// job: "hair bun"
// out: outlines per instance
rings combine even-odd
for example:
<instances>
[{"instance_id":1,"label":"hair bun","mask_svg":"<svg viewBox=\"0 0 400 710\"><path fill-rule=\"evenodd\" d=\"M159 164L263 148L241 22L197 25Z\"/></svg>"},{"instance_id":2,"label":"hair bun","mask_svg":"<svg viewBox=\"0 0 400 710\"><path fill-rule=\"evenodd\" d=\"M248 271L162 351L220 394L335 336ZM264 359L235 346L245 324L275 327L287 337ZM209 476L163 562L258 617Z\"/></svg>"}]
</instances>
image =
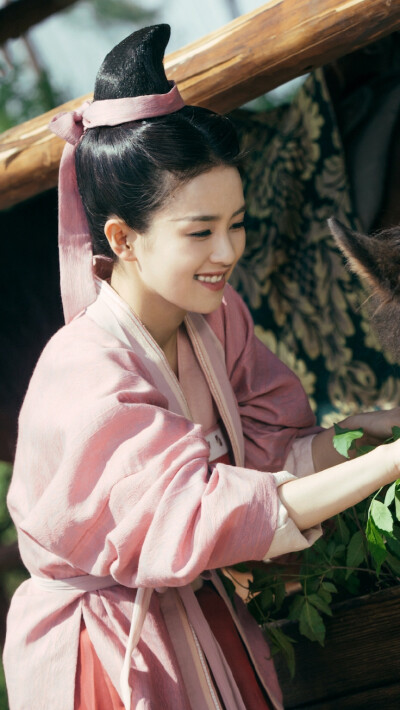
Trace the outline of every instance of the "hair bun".
<instances>
[{"instance_id":1,"label":"hair bun","mask_svg":"<svg viewBox=\"0 0 400 710\"><path fill-rule=\"evenodd\" d=\"M170 37L170 26L166 23L143 28L133 33L113 48L105 58L97 74L94 91L94 100L113 99L146 95L167 93L171 88L166 77L163 64L164 53Z\"/></svg>"}]
</instances>

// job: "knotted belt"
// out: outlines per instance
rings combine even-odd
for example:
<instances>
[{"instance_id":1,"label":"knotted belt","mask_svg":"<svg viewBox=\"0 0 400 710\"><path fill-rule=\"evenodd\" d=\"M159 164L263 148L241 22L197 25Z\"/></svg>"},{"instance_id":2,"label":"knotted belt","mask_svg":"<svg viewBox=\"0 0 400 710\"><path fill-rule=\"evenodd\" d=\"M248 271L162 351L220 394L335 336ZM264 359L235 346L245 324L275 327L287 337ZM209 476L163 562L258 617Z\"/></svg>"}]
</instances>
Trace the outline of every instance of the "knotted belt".
<instances>
[{"instance_id":1,"label":"knotted belt","mask_svg":"<svg viewBox=\"0 0 400 710\"><path fill-rule=\"evenodd\" d=\"M139 641L145 619L149 606L153 589L140 587L137 591L135 600L133 604L133 612L131 620L130 629L124 660L120 676L120 694L125 710L130 710L131 706L131 692L129 684L129 677L131 661L131 656ZM33 581L42 588L48 591L81 591L82 593L99 590L114 586L119 584L111 576L101 577L96 577L91 575L87 575L63 579L58 579L44 578L32 575Z\"/></svg>"}]
</instances>

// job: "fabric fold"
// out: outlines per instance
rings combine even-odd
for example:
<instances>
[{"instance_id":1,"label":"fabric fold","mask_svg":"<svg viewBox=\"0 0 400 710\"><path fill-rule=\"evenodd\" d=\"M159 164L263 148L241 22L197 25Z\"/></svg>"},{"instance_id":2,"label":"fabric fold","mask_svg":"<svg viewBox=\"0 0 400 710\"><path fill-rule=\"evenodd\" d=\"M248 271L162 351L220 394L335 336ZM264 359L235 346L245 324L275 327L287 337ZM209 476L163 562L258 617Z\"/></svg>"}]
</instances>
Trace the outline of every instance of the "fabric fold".
<instances>
[{"instance_id":1,"label":"fabric fold","mask_svg":"<svg viewBox=\"0 0 400 710\"><path fill-rule=\"evenodd\" d=\"M322 529L321 525L317 525L305 530L300 530L290 516L281 499L278 509L278 517L277 526L271 543L263 561L267 562L272 558L280 556L289 553L297 552L310 547L322 536ZM276 482L279 497L279 487L290 480L297 480L297 476L287 471L281 471L276 473L272 474Z\"/></svg>"}]
</instances>

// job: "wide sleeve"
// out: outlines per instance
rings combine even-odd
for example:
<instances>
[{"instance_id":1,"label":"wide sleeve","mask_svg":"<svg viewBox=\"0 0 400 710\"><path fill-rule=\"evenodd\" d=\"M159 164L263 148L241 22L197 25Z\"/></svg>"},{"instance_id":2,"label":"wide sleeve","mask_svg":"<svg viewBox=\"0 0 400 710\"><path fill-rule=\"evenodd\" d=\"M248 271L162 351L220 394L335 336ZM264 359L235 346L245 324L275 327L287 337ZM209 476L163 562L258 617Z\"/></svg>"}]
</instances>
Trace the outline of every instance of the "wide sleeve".
<instances>
[{"instance_id":1,"label":"wide sleeve","mask_svg":"<svg viewBox=\"0 0 400 710\"><path fill-rule=\"evenodd\" d=\"M299 530L293 520L289 515L284 503L280 500L278 510L277 524L274 536L265 559L266 560L289 553L299 551L311 547L322 534L322 528L320 524L306 530ZM278 490L280 496L280 487L287 481L313 474L315 472L312 454L312 440L315 435L310 435L294 440L284 465L284 470L273 474Z\"/></svg>"},{"instance_id":2,"label":"wide sleeve","mask_svg":"<svg viewBox=\"0 0 400 710\"><path fill-rule=\"evenodd\" d=\"M238 403L245 443L245 466L262 471L281 471L288 457L295 439L317 433L321 429L315 425L315 418L310 407L307 397L297 376L274 355L254 334L254 323L246 306L241 298L231 287L226 286L223 306L215 312L207 316L207 320L224 347L228 375Z\"/></svg>"},{"instance_id":3,"label":"wide sleeve","mask_svg":"<svg viewBox=\"0 0 400 710\"><path fill-rule=\"evenodd\" d=\"M262 559L267 552L275 530L279 502L274 477L258 471L221 464L208 467L209 450L200 427L167 410L165 400L152 384L132 354L110 342L100 348L84 342L78 325L70 329L70 336L56 339L42 358L32 380L20 417L20 433L13 479L8 499L10 510L17 525L24 559L35 559L27 550L41 549L71 566L71 573L87 573L101 576L110 574L125 586L177 586L189 583L205 570L233 564L248 559Z\"/></svg>"}]
</instances>

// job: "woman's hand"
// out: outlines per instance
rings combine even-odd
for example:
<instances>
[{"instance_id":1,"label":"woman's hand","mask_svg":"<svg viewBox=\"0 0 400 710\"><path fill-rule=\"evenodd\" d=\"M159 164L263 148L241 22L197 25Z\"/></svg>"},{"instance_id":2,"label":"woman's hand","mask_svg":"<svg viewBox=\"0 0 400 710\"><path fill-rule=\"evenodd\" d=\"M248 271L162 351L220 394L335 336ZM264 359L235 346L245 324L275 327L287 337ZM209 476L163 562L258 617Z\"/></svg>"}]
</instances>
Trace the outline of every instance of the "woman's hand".
<instances>
[{"instance_id":1,"label":"woman's hand","mask_svg":"<svg viewBox=\"0 0 400 710\"><path fill-rule=\"evenodd\" d=\"M359 445L363 444L378 445L384 442L392 436L392 428L396 426L400 427L400 406L389 410L382 410L357 414L349 417L339 424L345 428L352 429L362 428L364 432L364 436L362 440L358 440Z\"/></svg>"},{"instance_id":2,"label":"woman's hand","mask_svg":"<svg viewBox=\"0 0 400 710\"><path fill-rule=\"evenodd\" d=\"M392 436L392 429L395 425L400 427L400 406L389 410L382 410L357 414L348 417L339 423L339 426L348 429L355 429L362 428L364 432L364 436L354 442L356 448L367 445L372 446L378 446L383 443ZM323 431L315 436L312 445L312 451L315 471L320 471L335 465L346 459L335 451L333 444L334 429L330 428ZM356 451L352 450L349 452L350 458L354 458Z\"/></svg>"},{"instance_id":3,"label":"woman's hand","mask_svg":"<svg viewBox=\"0 0 400 710\"><path fill-rule=\"evenodd\" d=\"M389 451L390 465L389 463L390 476L390 480L386 481L382 485L389 483L391 483L400 478L400 439L397 440L386 445L386 450Z\"/></svg>"}]
</instances>

